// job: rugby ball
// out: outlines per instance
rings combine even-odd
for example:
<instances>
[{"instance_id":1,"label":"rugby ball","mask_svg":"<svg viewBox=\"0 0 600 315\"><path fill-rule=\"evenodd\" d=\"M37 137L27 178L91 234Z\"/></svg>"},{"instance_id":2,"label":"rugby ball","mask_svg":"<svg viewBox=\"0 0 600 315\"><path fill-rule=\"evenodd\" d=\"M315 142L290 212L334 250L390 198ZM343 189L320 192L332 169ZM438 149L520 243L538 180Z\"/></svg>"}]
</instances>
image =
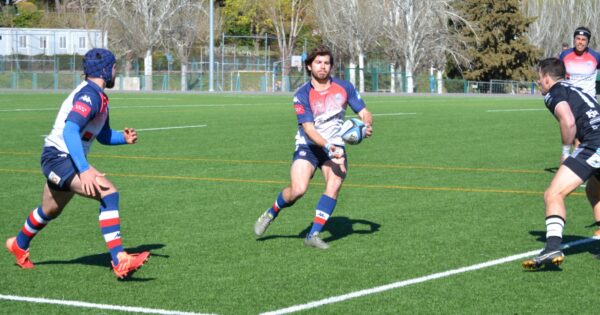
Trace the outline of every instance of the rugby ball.
<instances>
[{"instance_id":1,"label":"rugby ball","mask_svg":"<svg viewBox=\"0 0 600 315\"><path fill-rule=\"evenodd\" d=\"M360 120L355 118L350 119L345 121L342 126L341 131L341 136L344 142L352 145L359 144L366 136L366 132L367 128L365 124Z\"/></svg>"}]
</instances>

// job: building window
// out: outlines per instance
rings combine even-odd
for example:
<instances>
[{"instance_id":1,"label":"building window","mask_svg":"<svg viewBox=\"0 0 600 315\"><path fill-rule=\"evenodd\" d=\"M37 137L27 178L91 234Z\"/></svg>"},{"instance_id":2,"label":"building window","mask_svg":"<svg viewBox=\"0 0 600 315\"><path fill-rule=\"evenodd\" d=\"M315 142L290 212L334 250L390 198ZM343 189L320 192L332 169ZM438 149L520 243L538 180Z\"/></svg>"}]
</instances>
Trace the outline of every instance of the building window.
<instances>
[{"instance_id":1,"label":"building window","mask_svg":"<svg viewBox=\"0 0 600 315\"><path fill-rule=\"evenodd\" d=\"M23 35L22 35L18 37L18 42L19 48L26 48L27 46L27 37Z\"/></svg>"},{"instance_id":2,"label":"building window","mask_svg":"<svg viewBox=\"0 0 600 315\"><path fill-rule=\"evenodd\" d=\"M59 39L59 48L62 49L66 49L67 46L66 41L66 37L64 36L60 36Z\"/></svg>"},{"instance_id":3,"label":"building window","mask_svg":"<svg viewBox=\"0 0 600 315\"><path fill-rule=\"evenodd\" d=\"M46 49L47 47L47 38L45 36L41 36L43 37L40 37L40 49Z\"/></svg>"},{"instance_id":4,"label":"building window","mask_svg":"<svg viewBox=\"0 0 600 315\"><path fill-rule=\"evenodd\" d=\"M84 37L79 37L79 48L84 49L86 48L86 38Z\"/></svg>"}]
</instances>

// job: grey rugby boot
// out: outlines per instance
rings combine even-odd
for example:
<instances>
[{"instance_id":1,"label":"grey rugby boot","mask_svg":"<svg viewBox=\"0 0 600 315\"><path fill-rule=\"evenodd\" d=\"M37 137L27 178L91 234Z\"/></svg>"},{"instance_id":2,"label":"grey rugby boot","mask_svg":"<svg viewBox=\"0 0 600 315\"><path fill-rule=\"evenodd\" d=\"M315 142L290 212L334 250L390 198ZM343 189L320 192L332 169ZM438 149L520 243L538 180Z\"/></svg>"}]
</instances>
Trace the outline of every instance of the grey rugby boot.
<instances>
[{"instance_id":1,"label":"grey rugby boot","mask_svg":"<svg viewBox=\"0 0 600 315\"><path fill-rule=\"evenodd\" d=\"M559 266L564 260L564 253L560 250L556 250L548 251L544 249L541 253L531 259L523 261L522 265L525 269L536 270L548 265Z\"/></svg>"},{"instance_id":2,"label":"grey rugby boot","mask_svg":"<svg viewBox=\"0 0 600 315\"><path fill-rule=\"evenodd\" d=\"M254 226L254 230L256 235L258 236L262 236L265 232L273 220L274 219L271 215L267 209L259 218L258 218Z\"/></svg>"},{"instance_id":3,"label":"grey rugby boot","mask_svg":"<svg viewBox=\"0 0 600 315\"><path fill-rule=\"evenodd\" d=\"M308 237L304 239L304 243L306 246L313 247L325 250L329 248L330 246L325 242L321 239L318 232L314 232L311 236L306 236Z\"/></svg>"}]
</instances>

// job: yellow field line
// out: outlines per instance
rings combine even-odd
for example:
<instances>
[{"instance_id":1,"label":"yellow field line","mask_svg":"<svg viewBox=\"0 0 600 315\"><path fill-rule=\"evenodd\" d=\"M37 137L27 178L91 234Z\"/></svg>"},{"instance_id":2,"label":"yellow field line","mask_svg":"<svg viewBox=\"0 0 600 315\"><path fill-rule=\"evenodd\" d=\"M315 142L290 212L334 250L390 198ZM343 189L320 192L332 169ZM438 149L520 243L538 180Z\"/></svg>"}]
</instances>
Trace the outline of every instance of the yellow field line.
<instances>
[{"instance_id":1,"label":"yellow field line","mask_svg":"<svg viewBox=\"0 0 600 315\"><path fill-rule=\"evenodd\" d=\"M544 192L525 190L497 189L469 188L453 187L430 187L416 186L394 185L376 185L362 184L344 183L345 187L369 189L411 190L424 191L444 191L467 192L490 193L516 194L537 195L542 195ZM273 180L243 179L229 178L219 178L203 177L185 176L163 175L129 174L107 173L109 176L168 180L192 180L197 181L220 182L249 183L286 185L289 181ZM40 170L8 169L0 168L0 172L11 173L38 173ZM571 195L580 196L584 196L584 194L575 192ZM310 183L313 185L324 186L324 183Z\"/></svg>"},{"instance_id":2,"label":"yellow field line","mask_svg":"<svg viewBox=\"0 0 600 315\"><path fill-rule=\"evenodd\" d=\"M417 165L397 165L375 164L362 164L351 164L351 167L377 168L388 169L420 169L429 170L452 171L475 172L487 172L510 173L541 174L545 174L546 172L542 170L505 169L493 168L479 168L457 167L448 167ZM143 160L168 161L195 161L206 162L229 163L252 164L261 164L288 165L292 161L259 160L246 160L224 159L195 158L177 157L159 157L137 156L107 155L97 154L89 154L90 157L102 158L125 159ZM10 152L0 151L0 154L9 155L36 155L40 153Z\"/></svg>"}]
</instances>

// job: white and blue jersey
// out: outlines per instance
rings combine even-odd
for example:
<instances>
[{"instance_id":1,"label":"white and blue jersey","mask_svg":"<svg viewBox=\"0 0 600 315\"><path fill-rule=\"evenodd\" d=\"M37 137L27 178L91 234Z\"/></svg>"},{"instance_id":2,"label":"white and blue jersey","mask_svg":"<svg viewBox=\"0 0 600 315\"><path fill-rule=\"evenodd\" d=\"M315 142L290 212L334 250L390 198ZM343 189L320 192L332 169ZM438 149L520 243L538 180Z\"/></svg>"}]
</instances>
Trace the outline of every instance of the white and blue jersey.
<instances>
[{"instance_id":1,"label":"white and blue jersey","mask_svg":"<svg viewBox=\"0 0 600 315\"><path fill-rule=\"evenodd\" d=\"M592 49L588 48L580 55L577 54L573 48L563 51L558 58L564 62L567 73L568 82L569 82L575 86L580 88L586 93L594 97L596 94L596 83L597 69L600 68L600 54Z\"/></svg>"},{"instance_id":2,"label":"white and blue jersey","mask_svg":"<svg viewBox=\"0 0 600 315\"><path fill-rule=\"evenodd\" d=\"M344 145L340 132L345 116L347 105L356 113L360 112L366 105L352 84L347 81L335 78L331 78L331 83L328 89L321 91L315 90L310 81L303 85L295 94L293 99L293 103L297 117L298 125L298 130L295 139L296 146L303 145L310 145L314 144L305 133L302 124L306 122L313 122L317 131L324 138L330 143L340 146Z\"/></svg>"},{"instance_id":3,"label":"white and blue jersey","mask_svg":"<svg viewBox=\"0 0 600 315\"><path fill-rule=\"evenodd\" d=\"M45 139L44 147L53 147L65 153L70 153L65 142L64 135L64 128L67 120L76 123L80 128L80 136L85 154L87 155L93 141L104 127L109 128L107 123L108 117L108 98L101 88L92 82L84 81L68 96L62 104L55 121L51 132Z\"/></svg>"}]
</instances>

